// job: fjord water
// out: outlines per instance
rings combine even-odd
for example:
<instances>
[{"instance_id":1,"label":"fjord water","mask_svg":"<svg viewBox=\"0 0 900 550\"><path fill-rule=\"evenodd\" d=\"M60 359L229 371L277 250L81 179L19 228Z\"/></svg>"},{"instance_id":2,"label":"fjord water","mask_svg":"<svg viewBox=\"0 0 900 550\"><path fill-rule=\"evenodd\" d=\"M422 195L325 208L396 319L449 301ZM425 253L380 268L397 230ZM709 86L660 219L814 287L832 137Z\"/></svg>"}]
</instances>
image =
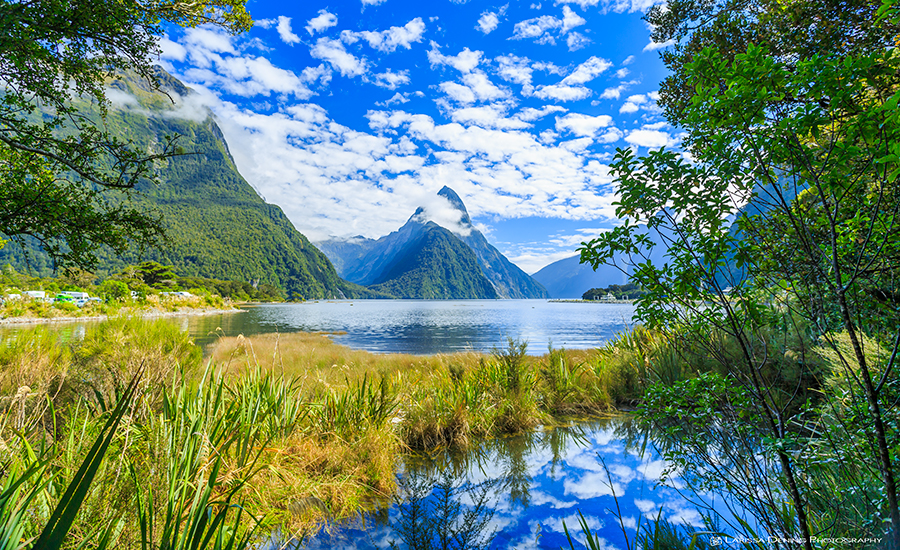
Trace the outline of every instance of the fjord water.
<instances>
[{"instance_id":1,"label":"fjord water","mask_svg":"<svg viewBox=\"0 0 900 550\"><path fill-rule=\"evenodd\" d=\"M640 431L627 415L535 431L531 434L487 440L468 453L446 453L433 457L407 457L398 475L400 490L397 498L346 524L330 527L312 539L292 547L316 550L328 548L366 549L387 548L393 542L398 548L439 547L421 543L446 535L468 536L472 548L568 548L563 522L577 541L584 542L579 523L579 511L594 534L603 539L600 548L623 549L633 544L637 523L662 518L680 530L688 526L702 531L703 523L695 504L701 503L727 514L726 501L713 496L687 493L677 477L661 483L668 464L654 451L652 436ZM272 541L270 548L278 547L278 541Z\"/></svg>"},{"instance_id":2,"label":"fjord water","mask_svg":"<svg viewBox=\"0 0 900 550\"><path fill-rule=\"evenodd\" d=\"M334 341L352 348L382 353L432 354L471 350L484 351L506 347L507 338L527 341L530 354L543 354L551 343L555 348L582 349L600 346L630 325L634 310L631 304L556 302L544 300L470 300L448 301L402 300L355 300L351 301L319 301L290 304L268 304L246 307L243 313L186 318L181 321L198 344L209 344L221 336L250 335L277 332L333 332Z\"/></svg>"}]
</instances>

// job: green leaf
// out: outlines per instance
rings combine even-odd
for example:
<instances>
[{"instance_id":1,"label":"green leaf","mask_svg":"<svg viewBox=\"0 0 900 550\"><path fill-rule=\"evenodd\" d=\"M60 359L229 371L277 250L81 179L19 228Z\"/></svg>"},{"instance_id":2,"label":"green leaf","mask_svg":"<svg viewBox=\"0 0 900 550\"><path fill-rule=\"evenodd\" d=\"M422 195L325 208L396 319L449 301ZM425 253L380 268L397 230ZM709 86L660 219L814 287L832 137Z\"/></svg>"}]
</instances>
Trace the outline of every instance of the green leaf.
<instances>
[{"instance_id":1,"label":"green leaf","mask_svg":"<svg viewBox=\"0 0 900 550\"><path fill-rule=\"evenodd\" d=\"M127 410L138 384L143 369L139 369L120 399L116 408L99 433L93 445L69 485L34 545L33 548L44 550L57 550L62 547L66 536L85 498L107 450L115 435L116 429Z\"/></svg>"}]
</instances>

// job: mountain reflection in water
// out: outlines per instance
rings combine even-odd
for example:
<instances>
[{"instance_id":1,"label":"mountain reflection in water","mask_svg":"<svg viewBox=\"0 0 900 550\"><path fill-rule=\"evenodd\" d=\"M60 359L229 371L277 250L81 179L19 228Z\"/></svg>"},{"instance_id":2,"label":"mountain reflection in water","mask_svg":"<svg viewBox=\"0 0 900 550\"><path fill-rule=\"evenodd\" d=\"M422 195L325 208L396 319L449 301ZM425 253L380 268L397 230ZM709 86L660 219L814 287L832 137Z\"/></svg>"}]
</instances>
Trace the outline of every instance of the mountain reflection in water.
<instances>
[{"instance_id":1,"label":"mountain reflection in water","mask_svg":"<svg viewBox=\"0 0 900 550\"><path fill-rule=\"evenodd\" d=\"M579 525L579 512L583 514L592 532L599 536L605 548L626 548L623 526L631 543L639 522L660 517L675 525L703 529L702 517L692 502L698 495L688 494L676 477L660 484L669 465L656 454L648 437L627 417L618 417L541 430L527 435L487 440L467 453L442 453L433 457L409 457L399 470L399 491L395 502L341 525L333 525L312 539L288 546L297 549L347 548L352 549L398 548L407 549L456 548L568 548L563 522L578 541L584 541ZM698 496L723 513L727 509L722 499L707 494ZM272 540L272 548L280 546Z\"/></svg>"}]
</instances>

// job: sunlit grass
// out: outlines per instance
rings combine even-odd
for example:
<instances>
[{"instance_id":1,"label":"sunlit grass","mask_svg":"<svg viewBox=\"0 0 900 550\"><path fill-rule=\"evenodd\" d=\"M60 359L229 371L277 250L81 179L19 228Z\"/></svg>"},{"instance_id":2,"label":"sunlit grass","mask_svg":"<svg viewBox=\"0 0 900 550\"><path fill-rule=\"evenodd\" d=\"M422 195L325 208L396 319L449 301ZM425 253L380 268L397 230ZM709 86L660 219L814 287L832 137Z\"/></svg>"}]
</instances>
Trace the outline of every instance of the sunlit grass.
<instances>
[{"instance_id":1,"label":"sunlit grass","mask_svg":"<svg viewBox=\"0 0 900 550\"><path fill-rule=\"evenodd\" d=\"M139 373L135 389L68 534L64 548L108 544L116 548L185 548L208 536L223 548L276 530L288 536L308 534L325 520L347 517L372 502L389 500L395 490L397 462L404 452L469 446L483 438L524 431L553 420L553 415L607 411L615 407L624 386L603 368L600 352L554 350L542 357L527 356L524 344L515 341L491 354L461 353L424 356L367 353L339 346L324 334L278 334L220 339L208 360L201 361L199 349L169 322L120 319L91 327L81 342L62 343L42 326L0 342L0 445L11 458L4 481L9 489L13 475L22 482L7 492L16 535L25 542L37 535L78 468L131 379ZM31 511L25 518L19 505L27 501Z\"/></svg>"}]
</instances>

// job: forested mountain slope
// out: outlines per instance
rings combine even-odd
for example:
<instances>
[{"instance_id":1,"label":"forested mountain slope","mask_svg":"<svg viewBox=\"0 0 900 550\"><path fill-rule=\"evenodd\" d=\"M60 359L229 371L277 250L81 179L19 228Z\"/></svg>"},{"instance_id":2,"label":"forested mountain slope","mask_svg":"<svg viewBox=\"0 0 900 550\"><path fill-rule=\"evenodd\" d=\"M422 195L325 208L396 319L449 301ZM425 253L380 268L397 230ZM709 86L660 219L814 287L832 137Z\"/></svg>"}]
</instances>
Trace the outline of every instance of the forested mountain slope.
<instances>
[{"instance_id":1,"label":"forested mountain slope","mask_svg":"<svg viewBox=\"0 0 900 550\"><path fill-rule=\"evenodd\" d=\"M269 283L281 287L294 299L373 296L370 291L341 279L328 259L294 228L279 206L266 203L242 177L235 166L221 131L206 108L188 110L191 91L171 76L160 72L165 89L175 102L158 92L151 91L145 83L126 77L109 84L116 102L109 112L106 124L118 134L149 152L167 136L180 135L178 143L186 154L158 161L154 167L160 183L142 182L132 200L144 208L157 210L161 216L168 237L159 247L149 250L131 250L120 258L102 251L98 274L115 271L126 265L149 259L173 266L179 275ZM53 268L44 252L32 247L27 252L10 243L0 251L0 264L11 263L17 270L25 268L26 252L34 269L45 274Z\"/></svg>"}]
</instances>

